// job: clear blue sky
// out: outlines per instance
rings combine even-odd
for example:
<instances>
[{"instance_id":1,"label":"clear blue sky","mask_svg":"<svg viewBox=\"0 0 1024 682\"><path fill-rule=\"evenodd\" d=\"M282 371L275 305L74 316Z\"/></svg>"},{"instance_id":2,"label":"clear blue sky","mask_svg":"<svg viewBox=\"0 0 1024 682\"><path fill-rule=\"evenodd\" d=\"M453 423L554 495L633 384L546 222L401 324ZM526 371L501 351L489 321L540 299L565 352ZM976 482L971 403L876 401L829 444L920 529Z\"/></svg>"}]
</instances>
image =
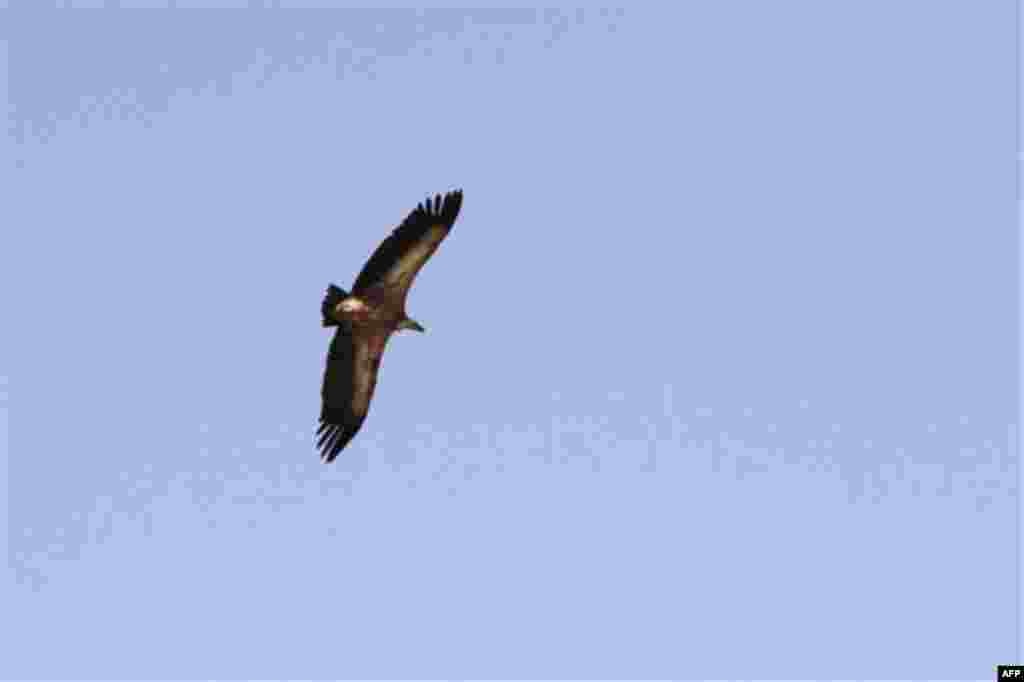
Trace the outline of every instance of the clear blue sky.
<instances>
[{"instance_id":1,"label":"clear blue sky","mask_svg":"<svg viewBox=\"0 0 1024 682\"><path fill-rule=\"evenodd\" d=\"M16 677L359 677L988 678L994 664L1018 659L1016 622L1018 245L1015 222L1014 7L1010 1L816 2L678 2L659 10L92 12L4 12L15 164L7 270L10 401L8 626L0 673ZM466 204L454 231L418 279L408 309L429 331L391 340L367 424L334 466L322 467L312 444L328 333L319 326L319 298L330 280L347 287L373 248L420 199L463 186Z\"/></svg>"}]
</instances>

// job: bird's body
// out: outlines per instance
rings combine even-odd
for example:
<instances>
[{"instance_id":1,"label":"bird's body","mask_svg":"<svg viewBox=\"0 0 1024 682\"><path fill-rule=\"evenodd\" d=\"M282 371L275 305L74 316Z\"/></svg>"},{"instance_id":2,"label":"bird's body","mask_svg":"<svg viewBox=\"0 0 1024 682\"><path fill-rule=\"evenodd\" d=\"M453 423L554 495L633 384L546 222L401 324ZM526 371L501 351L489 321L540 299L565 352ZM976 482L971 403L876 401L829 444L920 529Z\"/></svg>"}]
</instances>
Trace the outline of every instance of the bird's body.
<instances>
[{"instance_id":1,"label":"bird's body","mask_svg":"<svg viewBox=\"0 0 1024 682\"><path fill-rule=\"evenodd\" d=\"M394 332L404 329L423 331L423 327L406 315L405 305L409 289L418 272L450 231L461 206L462 192L455 191L420 204L378 248L360 272L350 294L333 284L329 286L321 308L324 327L337 326L328 354L324 376L318 446L325 462L331 462L357 433L366 417L376 384L381 359L388 340Z\"/></svg>"}]
</instances>

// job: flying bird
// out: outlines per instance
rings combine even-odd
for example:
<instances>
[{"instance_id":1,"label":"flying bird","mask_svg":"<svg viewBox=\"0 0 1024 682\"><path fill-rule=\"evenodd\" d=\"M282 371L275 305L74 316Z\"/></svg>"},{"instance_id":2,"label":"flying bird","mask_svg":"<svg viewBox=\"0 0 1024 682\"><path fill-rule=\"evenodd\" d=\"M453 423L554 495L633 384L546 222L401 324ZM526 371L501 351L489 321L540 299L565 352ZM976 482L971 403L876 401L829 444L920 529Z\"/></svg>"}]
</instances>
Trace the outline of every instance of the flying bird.
<instances>
[{"instance_id":1,"label":"flying bird","mask_svg":"<svg viewBox=\"0 0 1024 682\"><path fill-rule=\"evenodd\" d=\"M332 283L328 287L321 307L323 327L337 327L327 355L322 388L322 408L319 422L317 447L325 464L333 461L359 431L366 417L376 384L382 354L390 335L401 330L425 331L422 325L407 316L405 306L409 290L417 274L451 230L462 204L462 191L457 190L419 204L380 245L363 267L349 293Z\"/></svg>"}]
</instances>

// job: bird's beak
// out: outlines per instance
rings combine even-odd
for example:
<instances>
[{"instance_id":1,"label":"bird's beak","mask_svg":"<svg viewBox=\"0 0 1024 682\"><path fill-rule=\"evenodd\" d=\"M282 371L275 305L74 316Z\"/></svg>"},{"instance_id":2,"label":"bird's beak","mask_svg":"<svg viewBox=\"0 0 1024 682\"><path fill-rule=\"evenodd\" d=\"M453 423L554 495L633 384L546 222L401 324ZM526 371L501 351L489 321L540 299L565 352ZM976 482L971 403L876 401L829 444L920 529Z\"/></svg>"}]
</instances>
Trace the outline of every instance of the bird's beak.
<instances>
[{"instance_id":1,"label":"bird's beak","mask_svg":"<svg viewBox=\"0 0 1024 682\"><path fill-rule=\"evenodd\" d=\"M409 319L406 324L406 328L414 331L421 332L421 333L426 331L422 325L416 321Z\"/></svg>"}]
</instances>

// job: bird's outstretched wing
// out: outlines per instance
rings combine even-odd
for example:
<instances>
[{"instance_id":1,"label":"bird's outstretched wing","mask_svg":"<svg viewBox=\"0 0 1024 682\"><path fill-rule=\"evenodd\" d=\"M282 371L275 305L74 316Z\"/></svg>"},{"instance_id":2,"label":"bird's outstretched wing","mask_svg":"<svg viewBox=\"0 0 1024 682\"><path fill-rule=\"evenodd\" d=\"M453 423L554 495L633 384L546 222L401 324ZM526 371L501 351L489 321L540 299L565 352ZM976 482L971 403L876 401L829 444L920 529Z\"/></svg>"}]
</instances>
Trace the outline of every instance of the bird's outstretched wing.
<instances>
[{"instance_id":1,"label":"bird's outstretched wing","mask_svg":"<svg viewBox=\"0 0 1024 682\"><path fill-rule=\"evenodd\" d=\"M386 337L382 339L376 335L352 329L348 323L342 323L337 329L328 352L322 390L322 406L317 446L324 462L332 462L358 432L366 417L376 384L381 355Z\"/></svg>"},{"instance_id":2,"label":"bird's outstretched wing","mask_svg":"<svg viewBox=\"0 0 1024 682\"><path fill-rule=\"evenodd\" d=\"M383 285L399 294L403 301L418 272L450 231L458 215L462 201L462 190L456 190L443 196L439 194L432 200L428 198L425 203L419 204L392 233L379 246L362 269L353 286L353 293L358 294L370 288Z\"/></svg>"}]
</instances>

